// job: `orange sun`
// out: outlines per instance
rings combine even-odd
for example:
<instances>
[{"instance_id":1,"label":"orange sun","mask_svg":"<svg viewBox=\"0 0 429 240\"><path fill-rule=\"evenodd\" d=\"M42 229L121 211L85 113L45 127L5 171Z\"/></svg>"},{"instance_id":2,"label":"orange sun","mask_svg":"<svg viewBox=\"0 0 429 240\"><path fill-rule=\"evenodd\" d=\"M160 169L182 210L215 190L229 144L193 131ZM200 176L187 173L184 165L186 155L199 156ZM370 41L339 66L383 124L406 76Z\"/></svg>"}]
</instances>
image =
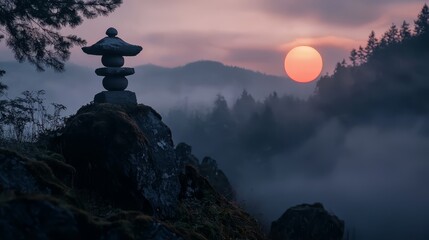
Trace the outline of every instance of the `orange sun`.
<instances>
[{"instance_id":1,"label":"orange sun","mask_svg":"<svg viewBox=\"0 0 429 240\"><path fill-rule=\"evenodd\" d=\"M311 47L307 46L300 46L292 49L286 56L284 64L285 70L288 76L293 80L297 82L305 83L310 82L316 79L320 74L322 70L323 65L323 61L321 56L319 52L315 49Z\"/></svg>"}]
</instances>

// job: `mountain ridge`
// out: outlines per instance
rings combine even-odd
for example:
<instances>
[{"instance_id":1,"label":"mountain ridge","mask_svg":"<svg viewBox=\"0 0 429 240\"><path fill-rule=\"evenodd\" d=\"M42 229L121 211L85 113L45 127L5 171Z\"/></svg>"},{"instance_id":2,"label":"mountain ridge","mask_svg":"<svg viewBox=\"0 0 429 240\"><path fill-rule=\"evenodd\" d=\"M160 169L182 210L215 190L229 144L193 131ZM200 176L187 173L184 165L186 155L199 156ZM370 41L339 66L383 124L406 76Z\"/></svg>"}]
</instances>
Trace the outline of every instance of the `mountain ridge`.
<instances>
[{"instance_id":1,"label":"mountain ridge","mask_svg":"<svg viewBox=\"0 0 429 240\"><path fill-rule=\"evenodd\" d=\"M252 94L256 99L263 99L275 90L280 94L287 94L302 98L310 96L314 92L315 82L305 85L293 82L285 77L270 75L235 66L228 66L220 62L206 60L202 60L171 68L150 64L136 66L134 75L128 77L129 81L128 90L136 92L139 102L154 106L161 112L165 112L181 103L186 102L185 104L211 106L217 94L223 95L229 101L233 101L245 90ZM79 107L93 100L93 96L97 93L104 90L101 83L103 79L94 73L96 67L88 67L72 63L68 63L64 72L59 73L49 69L44 72L38 72L29 63L7 62L0 62L0 69L6 70L6 75L2 77L0 81L9 86L8 92L11 97L20 95L20 93L27 90L34 91L45 89L47 101L62 103L70 109L70 113L76 111Z\"/></svg>"}]
</instances>

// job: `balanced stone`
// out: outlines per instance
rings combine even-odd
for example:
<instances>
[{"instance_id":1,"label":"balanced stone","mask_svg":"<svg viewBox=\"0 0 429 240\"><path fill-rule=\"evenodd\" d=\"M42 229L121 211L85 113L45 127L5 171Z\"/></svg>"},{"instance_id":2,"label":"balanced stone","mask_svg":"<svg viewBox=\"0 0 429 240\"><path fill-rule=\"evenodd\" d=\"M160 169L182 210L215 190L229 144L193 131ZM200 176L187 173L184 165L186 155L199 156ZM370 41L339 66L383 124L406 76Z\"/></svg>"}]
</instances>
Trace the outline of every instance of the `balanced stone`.
<instances>
[{"instance_id":1,"label":"balanced stone","mask_svg":"<svg viewBox=\"0 0 429 240\"><path fill-rule=\"evenodd\" d=\"M107 68L99 68L95 70L95 73L99 76L127 76L132 75L135 73L134 68L125 68L113 67L109 67Z\"/></svg>"},{"instance_id":2,"label":"balanced stone","mask_svg":"<svg viewBox=\"0 0 429 240\"><path fill-rule=\"evenodd\" d=\"M103 78L103 86L106 90L111 91L122 91L126 89L128 85L128 81L126 77L122 76L107 76Z\"/></svg>"},{"instance_id":3,"label":"balanced stone","mask_svg":"<svg viewBox=\"0 0 429 240\"><path fill-rule=\"evenodd\" d=\"M102 55L101 63L106 67L96 69L95 73L99 76L104 76L102 83L104 88L109 92L102 92L96 95L94 99L95 103L133 104L137 104L135 93L128 91L123 91L127 88L128 84L127 76L134 74L134 68L129 68L123 67L125 62L123 56L135 56L142 50L141 46L129 44L117 37L118 31L113 28L109 28L106 32L107 37L105 37L93 45L88 47L83 47L82 49L85 53L93 55Z\"/></svg>"},{"instance_id":4,"label":"balanced stone","mask_svg":"<svg viewBox=\"0 0 429 240\"><path fill-rule=\"evenodd\" d=\"M123 66L125 61L124 62L124 57L120 56L112 55L103 55L101 60L103 65L107 67L121 67Z\"/></svg>"},{"instance_id":5,"label":"balanced stone","mask_svg":"<svg viewBox=\"0 0 429 240\"><path fill-rule=\"evenodd\" d=\"M94 100L95 103L107 103L123 105L137 105L136 93L129 91L104 91L95 95Z\"/></svg>"}]
</instances>

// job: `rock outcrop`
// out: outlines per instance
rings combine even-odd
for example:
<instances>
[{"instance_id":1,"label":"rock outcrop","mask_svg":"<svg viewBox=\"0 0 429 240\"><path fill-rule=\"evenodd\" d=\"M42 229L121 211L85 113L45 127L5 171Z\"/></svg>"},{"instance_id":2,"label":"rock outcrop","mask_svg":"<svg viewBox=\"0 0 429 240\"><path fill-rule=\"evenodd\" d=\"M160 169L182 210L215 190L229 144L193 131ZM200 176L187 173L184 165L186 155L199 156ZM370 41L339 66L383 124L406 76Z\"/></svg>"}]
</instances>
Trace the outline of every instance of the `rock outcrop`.
<instances>
[{"instance_id":1,"label":"rock outcrop","mask_svg":"<svg viewBox=\"0 0 429 240\"><path fill-rule=\"evenodd\" d=\"M199 161L197 157L192 154L192 147L189 145L185 143L178 143L175 149L177 158L182 169L184 170L186 165L191 165L195 167L198 167L199 165Z\"/></svg>"},{"instance_id":2,"label":"rock outcrop","mask_svg":"<svg viewBox=\"0 0 429 240\"><path fill-rule=\"evenodd\" d=\"M66 127L43 141L44 146L50 145L51 151L33 145L31 151L25 150L22 155L10 150L0 149L0 239L53 239L138 240L182 240L240 239L261 240L265 239L257 221L239 207L228 200L211 185L227 180L223 173L221 174L214 160L207 158L201 163L192 155L190 146L183 144L174 149L170 130L161 120L160 116L151 108L143 105L133 106L123 106L108 104L92 104L82 108L66 122ZM220 180L211 176L222 176ZM193 168L190 164L198 165Z\"/></svg>"},{"instance_id":3,"label":"rock outcrop","mask_svg":"<svg viewBox=\"0 0 429 240\"><path fill-rule=\"evenodd\" d=\"M278 220L273 222L271 228L270 236L272 240L342 240L344 233L344 222L334 215L331 214L326 211L321 203L316 203L314 204L302 204L288 209Z\"/></svg>"},{"instance_id":4,"label":"rock outcrop","mask_svg":"<svg viewBox=\"0 0 429 240\"><path fill-rule=\"evenodd\" d=\"M3 149L0 149L0 193L5 194L45 194L59 196L64 196L68 194L69 188L58 179L55 176L48 164L42 161L36 161L25 157L15 152Z\"/></svg>"},{"instance_id":5,"label":"rock outcrop","mask_svg":"<svg viewBox=\"0 0 429 240\"><path fill-rule=\"evenodd\" d=\"M192 153L192 147L185 143L179 143L176 147L175 151L179 162L179 165L185 167L186 165L190 165L198 169L200 175L206 178L213 188L223 196L231 201L235 200L235 192L228 179L222 170L219 169L216 160L209 157L204 157L201 163Z\"/></svg>"},{"instance_id":6,"label":"rock outcrop","mask_svg":"<svg viewBox=\"0 0 429 240\"><path fill-rule=\"evenodd\" d=\"M199 171L202 176L206 178L213 187L217 191L229 200L235 200L235 192L232 187L228 179L222 170L219 169L216 161L213 159L209 157L204 157L199 167Z\"/></svg>"},{"instance_id":7,"label":"rock outcrop","mask_svg":"<svg viewBox=\"0 0 429 240\"><path fill-rule=\"evenodd\" d=\"M178 218L170 223L173 226L188 239L210 240L213 239L235 239L258 240L266 239L257 221L239 207L227 200L216 191L210 184L207 179L201 176L196 168L190 165L186 165L184 174L180 176L181 185L179 210Z\"/></svg>"},{"instance_id":8,"label":"rock outcrop","mask_svg":"<svg viewBox=\"0 0 429 240\"><path fill-rule=\"evenodd\" d=\"M166 239L175 240L182 240L183 238L166 226L148 216L133 212L124 212L108 219L103 219L95 218L86 213L71 206L62 203L50 197L18 197L11 200L5 201L0 201L0 235L2 240L30 239L35 240L46 240L50 239L55 240L59 239L66 240L118 240L122 239L137 240L162 240Z\"/></svg>"},{"instance_id":9,"label":"rock outcrop","mask_svg":"<svg viewBox=\"0 0 429 240\"><path fill-rule=\"evenodd\" d=\"M163 217L173 217L177 208L180 185L178 176L180 171L175 154L170 130L161 120L161 116L151 108L143 105L126 107L118 105L106 104L95 104L81 108L67 123L60 140L63 154L67 162L76 168L76 187L90 189L111 200L123 209L136 210L141 210L148 214Z\"/></svg>"}]
</instances>

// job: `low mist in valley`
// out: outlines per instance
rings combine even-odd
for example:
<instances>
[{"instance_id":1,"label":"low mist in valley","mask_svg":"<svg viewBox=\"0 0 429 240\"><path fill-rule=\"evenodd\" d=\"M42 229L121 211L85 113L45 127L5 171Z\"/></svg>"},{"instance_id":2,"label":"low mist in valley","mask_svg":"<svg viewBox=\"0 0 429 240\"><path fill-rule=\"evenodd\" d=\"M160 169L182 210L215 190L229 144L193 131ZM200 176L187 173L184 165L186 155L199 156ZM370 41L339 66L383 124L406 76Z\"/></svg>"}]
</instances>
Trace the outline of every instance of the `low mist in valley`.
<instances>
[{"instance_id":1,"label":"low mist in valley","mask_svg":"<svg viewBox=\"0 0 429 240\"><path fill-rule=\"evenodd\" d=\"M269 228L270 222L278 218L287 208L300 203L322 202L327 208L345 221L349 237L355 239L427 239L429 226L425 219L429 211L426 205L429 200L429 192L427 188L429 165L427 158L429 154L428 94L429 88L427 64L428 57L427 35L410 37L388 41L383 37L380 43L370 35L369 42L375 42L370 54L348 63L344 62L338 64L333 74L322 76L317 83L313 94L306 99L272 92L264 98L253 97L252 91L243 91L232 103L219 94L210 111L198 111L181 108L173 109L164 119L172 128L176 142L185 141L193 146L194 154L200 158L206 155L214 157L230 179L242 203Z\"/></svg>"},{"instance_id":2,"label":"low mist in valley","mask_svg":"<svg viewBox=\"0 0 429 240\"><path fill-rule=\"evenodd\" d=\"M185 141L193 146L194 153L200 158L207 155L214 157L230 179L238 195L239 201L243 204L268 227L270 222L278 218L288 207L302 203L322 202L331 211L346 221L346 228L360 239L402 239L410 237L414 239L424 239L428 233L423 231L428 227L424 217L429 213L425 205L429 199L429 192L426 187L429 165L427 158L429 154L429 127L426 115L377 116L351 124L348 118L324 116L316 111L303 111L302 106L294 108L293 104L304 105L311 103L284 97L277 100L281 102L287 99L293 102L290 106L278 103L284 108L271 111L275 113L271 117L261 102L260 115L255 114L247 120L240 119L233 107L221 111L215 107L212 112L199 115L194 112L189 113L187 120L182 120L184 112L172 111L165 120L171 126L175 142ZM286 112L300 114L293 120L289 120L288 116L281 116ZM224 116L215 116L222 111ZM273 98L273 94L266 102Z\"/></svg>"}]
</instances>

